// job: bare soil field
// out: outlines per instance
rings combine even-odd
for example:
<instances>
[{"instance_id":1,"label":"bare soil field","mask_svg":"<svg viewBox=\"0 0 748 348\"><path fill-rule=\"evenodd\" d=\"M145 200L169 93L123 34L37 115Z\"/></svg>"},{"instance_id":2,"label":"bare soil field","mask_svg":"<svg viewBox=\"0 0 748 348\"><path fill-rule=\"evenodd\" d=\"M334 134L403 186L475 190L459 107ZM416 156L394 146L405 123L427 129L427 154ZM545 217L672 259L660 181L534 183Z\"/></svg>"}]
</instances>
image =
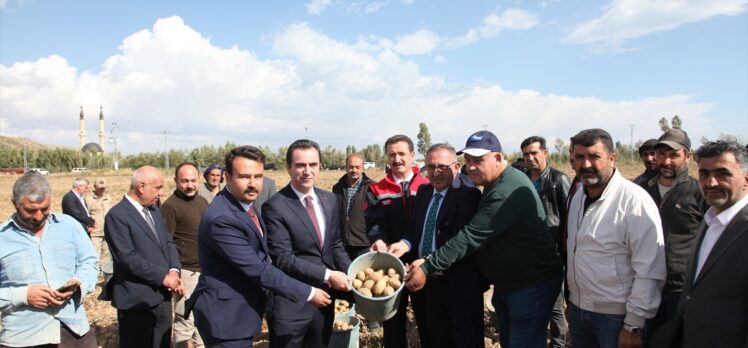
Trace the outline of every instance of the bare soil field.
<instances>
[{"instance_id":1,"label":"bare soil field","mask_svg":"<svg viewBox=\"0 0 748 348\"><path fill-rule=\"evenodd\" d=\"M64 194L70 189L72 182L76 177L83 176L90 180L101 177L107 181L107 192L113 197L115 201L119 201L128 189L131 175L131 170L122 170L118 171L98 171L82 173L72 173L52 174L45 176L53 188L52 212L60 212L60 202ZM90 323L95 330L101 347L117 347L117 331L116 310L107 302L96 299L101 290L101 286L97 286L96 292L87 296L85 303ZM14 211L11 201L11 192L13 183L18 179L19 175L0 175L0 219L8 219ZM360 347L382 347L381 332L369 332L365 325L361 326ZM486 322L485 339L486 347L499 347L498 335L492 324L492 313L485 311L484 316ZM317 181L318 187L329 190L345 172L339 169L338 171L322 171ZM637 163L619 165L619 169L626 178L633 178L642 171L642 165ZM264 174L276 180L276 186L280 189L288 183L288 173L282 171L266 171ZM174 191L173 171L164 171L167 197L162 197L162 202ZM412 314L409 308L408 321L408 329L409 341L417 342L417 335ZM267 347L267 333L266 328L256 339L255 347ZM381 169L367 171L367 175L377 182L385 175ZM570 175L574 175L568 166L558 166ZM696 171L693 163L690 171L693 176ZM421 346L416 343L413 347Z\"/></svg>"}]
</instances>

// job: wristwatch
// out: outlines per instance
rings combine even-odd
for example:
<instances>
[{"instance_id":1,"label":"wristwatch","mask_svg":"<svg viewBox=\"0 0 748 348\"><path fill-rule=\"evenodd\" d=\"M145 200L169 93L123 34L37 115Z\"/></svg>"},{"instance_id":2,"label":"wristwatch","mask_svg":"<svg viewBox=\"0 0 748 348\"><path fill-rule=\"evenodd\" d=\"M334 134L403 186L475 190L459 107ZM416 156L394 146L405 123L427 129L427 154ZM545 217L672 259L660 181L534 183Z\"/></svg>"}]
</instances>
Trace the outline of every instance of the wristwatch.
<instances>
[{"instance_id":1,"label":"wristwatch","mask_svg":"<svg viewBox=\"0 0 748 348\"><path fill-rule=\"evenodd\" d=\"M630 333L636 336L642 336L643 332L643 328L636 326L632 326L628 324L624 323L624 324L623 328Z\"/></svg>"}]
</instances>

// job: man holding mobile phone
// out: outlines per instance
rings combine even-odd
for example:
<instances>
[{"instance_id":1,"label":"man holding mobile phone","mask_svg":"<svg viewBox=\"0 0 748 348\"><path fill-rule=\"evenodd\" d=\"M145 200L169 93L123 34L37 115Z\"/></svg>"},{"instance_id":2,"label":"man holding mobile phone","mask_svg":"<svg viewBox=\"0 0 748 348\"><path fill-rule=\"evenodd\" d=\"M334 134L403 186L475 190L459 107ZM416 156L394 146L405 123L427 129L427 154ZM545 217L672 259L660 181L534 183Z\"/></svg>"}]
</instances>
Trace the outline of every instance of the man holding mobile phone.
<instances>
[{"instance_id":1,"label":"man holding mobile phone","mask_svg":"<svg viewBox=\"0 0 748 348\"><path fill-rule=\"evenodd\" d=\"M63 214L50 213L51 187L40 174L28 173L15 182L12 191L12 202L17 211L0 226L0 310L2 314L2 329L0 333L0 346L28 346L57 345L61 347L77 347L94 348L98 346L94 331L90 329L81 297L94 290L99 271L96 254L86 232L80 224L71 217Z\"/></svg>"}]
</instances>

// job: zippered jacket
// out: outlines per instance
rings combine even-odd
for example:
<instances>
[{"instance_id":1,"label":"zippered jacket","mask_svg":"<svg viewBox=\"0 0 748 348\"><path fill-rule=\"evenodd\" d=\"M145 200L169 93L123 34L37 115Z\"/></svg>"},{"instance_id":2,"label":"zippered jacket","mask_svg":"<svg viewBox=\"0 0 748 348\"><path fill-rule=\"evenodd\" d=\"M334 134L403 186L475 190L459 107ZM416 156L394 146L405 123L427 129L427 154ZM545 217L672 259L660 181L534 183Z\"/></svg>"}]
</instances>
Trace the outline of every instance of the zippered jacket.
<instances>
[{"instance_id":1,"label":"zippered jacket","mask_svg":"<svg viewBox=\"0 0 748 348\"><path fill-rule=\"evenodd\" d=\"M643 327L646 319L652 318L657 312L666 275L664 242L659 212L654 202L641 187L625 179L616 170L598 200L592 203L585 210L584 205L587 195L584 189L572 198L568 216L567 263L567 277L570 290L570 301L581 309L602 314L625 314L625 324Z\"/></svg>"}]
</instances>

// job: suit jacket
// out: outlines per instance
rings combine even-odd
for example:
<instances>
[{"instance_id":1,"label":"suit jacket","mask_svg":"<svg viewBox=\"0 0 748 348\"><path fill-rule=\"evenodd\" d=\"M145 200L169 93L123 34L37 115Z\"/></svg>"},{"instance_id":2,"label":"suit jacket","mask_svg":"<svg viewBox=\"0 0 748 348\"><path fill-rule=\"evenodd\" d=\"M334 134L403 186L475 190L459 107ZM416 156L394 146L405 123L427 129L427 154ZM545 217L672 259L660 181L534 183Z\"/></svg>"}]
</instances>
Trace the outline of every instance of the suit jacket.
<instances>
[{"instance_id":1,"label":"suit jacket","mask_svg":"<svg viewBox=\"0 0 748 348\"><path fill-rule=\"evenodd\" d=\"M105 237L110 249L114 267L113 276L106 286L114 307L121 310L150 308L171 299L171 293L161 284L171 268L180 269L181 267L177 250L171 236L167 231L159 209L153 206L148 208L156 227L158 238L157 240L141 213L125 197L110 210L105 219Z\"/></svg>"},{"instance_id":2,"label":"suit jacket","mask_svg":"<svg viewBox=\"0 0 748 348\"><path fill-rule=\"evenodd\" d=\"M263 179L263 184L262 189L256 200L254 204L258 212L261 211L262 206L271 196L277 192L276 184L274 180L270 177L264 176Z\"/></svg>"},{"instance_id":3,"label":"suit jacket","mask_svg":"<svg viewBox=\"0 0 748 348\"><path fill-rule=\"evenodd\" d=\"M71 189L63 197L61 204L63 213L71 216L77 220L83 226L85 231L89 226L94 226L95 222L86 212L86 208L76 195Z\"/></svg>"},{"instance_id":4,"label":"suit jacket","mask_svg":"<svg viewBox=\"0 0 748 348\"><path fill-rule=\"evenodd\" d=\"M481 197L481 193L470 180L460 174L448 189L445 195L442 199L441 206L438 212L436 224L437 233L435 243L437 249L458 233L460 229L470 221L477 210ZM469 256L457 262L443 273L444 280L454 296L465 299L482 296L483 292L488 288L488 283L480 273L476 263L475 256ZM424 226L426 222L429 206L434 193L434 187L430 184L419 186L413 207L413 218L412 228L406 233L405 237L411 244L411 250L405 258L412 261L419 258L419 252Z\"/></svg>"},{"instance_id":5,"label":"suit jacket","mask_svg":"<svg viewBox=\"0 0 748 348\"><path fill-rule=\"evenodd\" d=\"M202 333L221 340L233 340L255 336L260 330L263 315L270 297L269 291L286 298L290 302L304 304L311 291L311 287L286 275L268 262L267 234L258 231L248 214L225 187L214 199L203 215L198 232L198 252L202 273L195 291L186 304L187 311L194 310L196 324ZM261 228L268 230L260 218Z\"/></svg>"},{"instance_id":6,"label":"suit jacket","mask_svg":"<svg viewBox=\"0 0 748 348\"><path fill-rule=\"evenodd\" d=\"M325 216L326 230L322 249L317 234L304 206L289 184L269 199L262 208L263 218L267 226L270 254L275 265L291 277L316 287L328 289L323 283L326 269L336 270L346 272L350 264L350 260L341 242L338 214L339 205L336 196L330 192L314 188ZM291 319L309 317L318 309L311 304L292 302L275 294L273 306L273 314L275 318Z\"/></svg>"},{"instance_id":7,"label":"suit jacket","mask_svg":"<svg viewBox=\"0 0 748 348\"><path fill-rule=\"evenodd\" d=\"M748 347L748 206L745 206L731 221L709 254L699 275L695 275L698 253L704 238L706 225L702 230L698 243L690 259L686 273L686 279L677 312L683 321L683 347Z\"/></svg>"}]
</instances>

